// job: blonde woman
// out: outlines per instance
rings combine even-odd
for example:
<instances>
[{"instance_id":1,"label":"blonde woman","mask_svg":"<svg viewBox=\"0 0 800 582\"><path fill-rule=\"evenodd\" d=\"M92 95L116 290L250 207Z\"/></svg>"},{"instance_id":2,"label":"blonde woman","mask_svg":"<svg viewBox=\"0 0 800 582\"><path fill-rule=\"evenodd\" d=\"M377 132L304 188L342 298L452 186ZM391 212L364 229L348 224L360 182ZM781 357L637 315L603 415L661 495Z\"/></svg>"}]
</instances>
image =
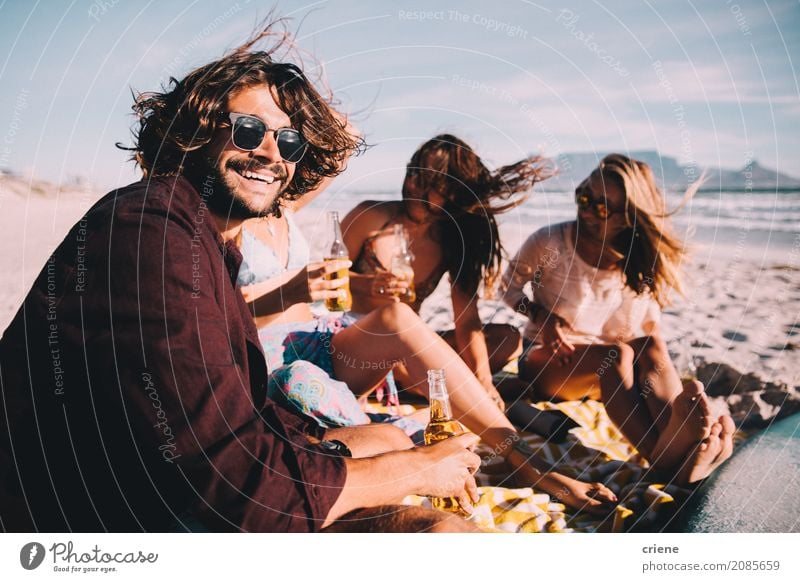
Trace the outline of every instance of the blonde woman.
<instances>
[{"instance_id":1,"label":"blonde woman","mask_svg":"<svg viewBox=\"0 0 800 582\"><path fill-rule=\"evenodd\" d=\"M619 154L611 154L576 188L577 220L543 228L527 239L504 274L506 302L528 316L523 354L520 358L520 377L531 382L536 397L573 400L589 397L603 401L610 417L653 466L686 485L704 478L731 455L734 426L730 417L712 418L702 384L693 380L682 382L671 361L660 328L660 309L669 303L671 292L682 292L679 270L686 248L670 231L665 200L648 165ZM530 297L524 290L530 282Z\"/></svg>"}]
</instances>

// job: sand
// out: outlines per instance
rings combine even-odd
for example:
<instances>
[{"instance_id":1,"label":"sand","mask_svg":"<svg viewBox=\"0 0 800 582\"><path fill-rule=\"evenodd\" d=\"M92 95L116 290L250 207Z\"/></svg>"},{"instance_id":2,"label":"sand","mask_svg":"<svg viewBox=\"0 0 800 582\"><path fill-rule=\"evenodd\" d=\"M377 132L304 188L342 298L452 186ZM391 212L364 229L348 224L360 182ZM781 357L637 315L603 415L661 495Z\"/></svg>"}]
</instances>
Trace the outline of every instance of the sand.
<instances>
[{"instance_id":1,"label":"sand","mask_svg":"<svg viewBox=\"0 0 800 582\"><path fill-rule=\"evenodd\" d=\"M746 252L735 246L696 249L693 261L684 265L689 284L686 296L664 311L662 327L671 351L677 357L689 350L693 356L704 361L699 370L700 377L709 384L709 393L715 396L717 409L723 412L727 406L737 420L757 426L778 415L783 416L800 409L800 237L798 233L793 246L767 255ZM34 183L36 192L31 191L30 183L6 177L0 185L0 245L0 329L5 329L46 260L70 228L99 196L89 188L77 186L60 190L45 183ZM447 281L443 281L423 306L422 317L437 329L453 328ZM521 317L497 301L483 301L479 309L484 322L525 324ZM316 230L323 223L316 210L310 209L298 216L301 226L312 241L317 242L323 239ZM507 248L513 252L526 234L516 224L512 232L504 227L502 234Z\"/></svg>"},{"instance_id":2,"label":"sand","mask_svg":"<svg viewBox=\"0 0 800 582\"><path fill-rule=\"evenodd\" d=\"M776 418L782 418L800 411L800 233L792 247L761 256L757 253L740 252L735 246L696 247L690 259L683 267L686 284L685 296L676 298L674 304L663 310L661 327L671 353L678 366L688 358L696 364L699 379L705 383L716 414L731 414L738 425L747 428L760 428ZM451 329L453 318L447 281L443 281L422 308L422 317L437 329ZM511 323L522 329L526 320L499 301L483 301L479 310L484 323ZM511 250L518 247L506 244Z\"/></svg>"}]
</instances>

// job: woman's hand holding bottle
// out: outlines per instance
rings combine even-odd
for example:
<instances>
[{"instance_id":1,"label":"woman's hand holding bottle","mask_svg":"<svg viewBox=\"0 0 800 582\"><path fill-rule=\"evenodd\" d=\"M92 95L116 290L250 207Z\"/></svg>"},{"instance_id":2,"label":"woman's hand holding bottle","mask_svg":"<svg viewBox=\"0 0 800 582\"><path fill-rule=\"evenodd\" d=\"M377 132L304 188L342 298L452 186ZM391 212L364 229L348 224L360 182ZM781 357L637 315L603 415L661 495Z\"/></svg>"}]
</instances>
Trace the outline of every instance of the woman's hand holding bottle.
<instances>
[{"instance_id":1,"label":"woman's hand holding bottle","mask_svg":"<svg viewBox=\"0 0 800 582\"><path fill-rule=\"evenodd\" d=\"M346 297L346 288L349 283L348 276L330 279L333 274L344 271L346 274L352 263L347 259L338 259L310 263L295 277L299 286L304 287L307 302L321 301Z\"/></svg>"},{"instance_id":2,"label":"woman's hand holding bottle","mask_svg":"<svg viewBox=\"0 0 800 582\"><path fill-rule=\"evenodd\" d=\"M406 277L383 270L368 274L353 274L351 284L355 292L361 295L368 295L373 298L384 299L390 302L397 302L406 295L409 289L409 282Z\"/></svg>"}]
</instances>

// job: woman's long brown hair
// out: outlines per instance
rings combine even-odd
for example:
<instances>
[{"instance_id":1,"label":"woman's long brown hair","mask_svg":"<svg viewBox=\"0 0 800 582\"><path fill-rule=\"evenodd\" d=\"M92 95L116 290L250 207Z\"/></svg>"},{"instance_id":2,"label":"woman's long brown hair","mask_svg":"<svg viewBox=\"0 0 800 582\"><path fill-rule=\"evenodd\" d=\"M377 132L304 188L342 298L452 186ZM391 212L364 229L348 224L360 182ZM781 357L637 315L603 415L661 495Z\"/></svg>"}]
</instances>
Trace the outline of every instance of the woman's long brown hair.
<instances>
[{"instance_id":1,"label":"woman's long brown hair","mask_svg":"<svg viewBox=\"0 0 800 582\"><path fill-rule=\"evenodd\" d=\"M435 215L436 229L444 256L445 265L452 279L462 291L471 295L477 292L482 281L490 294L499 275L504 250L499 235L496 216L513 208L524 202L534 185L552 175L552 167L542 158L535 155L491 172L476 153L464 141L450 134L441 134L424 143L413 155L407 167L406 181L412 180L426 202L431 192L436 191L446 199L442 210ZM412 199L404 186L404 200L407 209Z\"/></svg>"}]
</instances>

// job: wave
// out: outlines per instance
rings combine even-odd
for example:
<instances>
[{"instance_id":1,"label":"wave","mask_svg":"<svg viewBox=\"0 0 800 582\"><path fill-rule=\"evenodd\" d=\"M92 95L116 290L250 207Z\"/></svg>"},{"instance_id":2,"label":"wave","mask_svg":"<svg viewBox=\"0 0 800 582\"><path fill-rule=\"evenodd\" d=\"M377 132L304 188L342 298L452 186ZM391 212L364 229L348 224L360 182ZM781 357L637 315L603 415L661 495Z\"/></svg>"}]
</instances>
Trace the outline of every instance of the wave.
<instances>
[{"instance_id":1,"label":"wave","mask_svg":"<svg viewBox=\"0 0 800 582\"><path fill-rule=\"evenodd\" d=\"M750 193L698 193L682 210L673 216L673 221L678 228L712 228L729 233L745 230L768 232L800 232L800 194ZM525 203L498 218L503 225L517 223L533 227L574 219L576 210L572 194L567 192L544 192L535 194ZM399 200L399 193L391 191L356 192L350 191L324 195L312 203L312 207L346 212L363 200ZM668 208L673 208L682 200L679 195L667 195Z\"/></svg>"}]
</instances>

